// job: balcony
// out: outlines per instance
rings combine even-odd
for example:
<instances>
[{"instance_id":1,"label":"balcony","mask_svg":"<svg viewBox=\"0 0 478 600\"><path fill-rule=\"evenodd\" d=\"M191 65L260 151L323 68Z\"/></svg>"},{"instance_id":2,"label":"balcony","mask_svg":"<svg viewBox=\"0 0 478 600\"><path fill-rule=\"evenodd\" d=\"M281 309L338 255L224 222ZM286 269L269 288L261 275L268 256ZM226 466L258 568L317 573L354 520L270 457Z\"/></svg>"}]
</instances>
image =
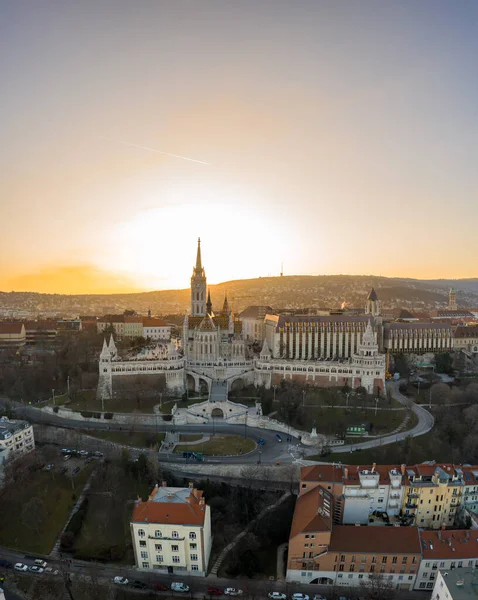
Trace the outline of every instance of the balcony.
<instances>
[{"instance_id":1,"label":"balcony","mask_svg":"<svg viewBox=\"0 0 478 600\"><path fill-rule=\"evenodd\" d=\"M407 498L419 498L420 495L418 493L414 492L408 492L407 496L409 497Z\"/></svg>"},{"instance_id":2,"label":"balcony","mask_svg":"<svg viewBox=\"0 0 478 600\"><path fill-rule=\"evenodd\" d=\"M418 506L417 504L413 503L407 502L405 506L408 509L415 510Z\"/></svg>"}]
</instances>

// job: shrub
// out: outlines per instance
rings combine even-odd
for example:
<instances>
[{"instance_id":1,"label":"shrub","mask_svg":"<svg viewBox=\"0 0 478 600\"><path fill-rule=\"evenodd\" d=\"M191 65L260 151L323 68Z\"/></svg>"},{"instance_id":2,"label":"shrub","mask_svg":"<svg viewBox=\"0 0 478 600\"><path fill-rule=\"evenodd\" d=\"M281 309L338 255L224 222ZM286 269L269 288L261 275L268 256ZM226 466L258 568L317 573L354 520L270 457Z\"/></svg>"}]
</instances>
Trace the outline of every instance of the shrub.
<instances>
[{"instance_id":1,"label":"shrub","mask_svg":"<svg viewBox=\"0 0 478 600\"><path fill-rule=\"evenodd\" d=\"M85 418L91 418L93 415L93 413L89 411L82 411L80 414Z\"/></svg>"},{"instance_id":2,"label":"shrub","mask_svg":"<svg viewBox=\"0 0 478 600\"><path fill-rule=\"evenodd\" d=\"M107 412L109 413L104 413L104 419L112 419L114 415L114 413L111 413Z\"/></svg>"},{"instance_id":3,"label":"shrub","mask_svg":"<svg viewBox=\"0 0 478 600\"><path fill-rule=\"evenodd\" d=\"M54 406L53 408L53 412L56 413L60 412L59 411L59 406Z\"/></svg>"},{"instance_id":4,"label":"shrub","mask_svg":"<svg viewBox=\"0 0 478 600\"><path fill-rule=\"evenodd\" d=\"M168 422L172 421L172 415L170 414L166 414L168 415L162 415L162 419L163 421Z\"/></svg>"},{"instance_id":5,"label":"shrub","mask_svg":"<svg viewBox=\"0 0 478 600\"><path fill-rule=\"evenodd\" d=\"M65 531L62 535L60 540L61 548L67 550L71 549L73 547L75 539L75 535L70 531Z\"/></svg>"},{"instance_id":6,"label":"shrub","mask_svg":"<svg viewBox=\"0 0 478 600\"><path fill-rule=\"evenodd\" d=\"M101 413L99 412L95 412L92 414L93 418L100 419L101 417Z\"/></svg>"}]
</instances>

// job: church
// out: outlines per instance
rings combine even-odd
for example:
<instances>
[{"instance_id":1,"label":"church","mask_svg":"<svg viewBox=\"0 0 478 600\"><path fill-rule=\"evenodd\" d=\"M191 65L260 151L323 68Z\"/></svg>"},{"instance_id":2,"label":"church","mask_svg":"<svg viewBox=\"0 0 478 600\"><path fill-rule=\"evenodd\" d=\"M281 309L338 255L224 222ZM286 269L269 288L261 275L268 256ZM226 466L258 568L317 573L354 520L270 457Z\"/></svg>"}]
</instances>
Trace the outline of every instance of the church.
<instances>
[{"instance_id":1,"label":"church","mask_svg":"<svg viewBox=\"0 0 478 600\"><path fill-rule=\"evenodd\" d=\"M201 243L199 238L195 265L191 278L191 306L183 321L180 350L172 343L158 343L155 347L128 358L120 358L112 338L104 344L99 363L98 396L106 400L114 396L114 379L132 375L161 375L165 377L167 389L180 395L188 389L208 393L215 386L227 392L234 383L262 385L270 389L284 379L325 387L334 386L365 387L370 394L384 389L385 381L385 355L382 348L382 320L380 314L380 303L374 290L368 296L364 316L331 315L327 316L290 316L266 314L264 318L264 336L262 349L259 355L253 355L251 344L246 345L241 320L234 317L226 296L219 311L214 310L202 261Z\"/></svg>"}]
</instances>

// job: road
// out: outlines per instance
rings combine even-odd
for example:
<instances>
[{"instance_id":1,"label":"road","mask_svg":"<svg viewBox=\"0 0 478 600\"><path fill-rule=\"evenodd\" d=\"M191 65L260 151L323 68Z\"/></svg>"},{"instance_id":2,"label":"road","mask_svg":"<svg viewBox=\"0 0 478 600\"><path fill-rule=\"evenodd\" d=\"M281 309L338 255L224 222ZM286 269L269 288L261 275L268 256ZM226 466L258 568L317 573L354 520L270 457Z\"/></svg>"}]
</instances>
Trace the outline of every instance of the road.
<instances>
[{"instance_id":1,"label":"road","mask_svg":"<svg viewBox=\"0 0 478 600\"><path fill-rule=\"evenodd\" d=\"M393 397L403 405L408 407L408 405L418 418L418 424L411 429L392 435L388 435L364 442L355 443L331 448L332 453L340 453L355 450L366 449L389 444L404 440L408 437L415 437L423 435L429 432L434 427L434 418L432 414L425 409L422 405L418 405L414 403L408 398L402 395L399 391L399 386L400 382L391 382L386 385L391 392Z\"/></svg>"},{"instance_id":2,"label":"road","mask_svg":"<svg viewBox=\"0 0 478 600\"><path fill-rule=\"evenodd\" d=\"M207 598L207 588L211 586L223 589L229 587L243 590L243 597L248 596L252 598L267 598L267 594L272 591L286 593L289 598L293 593L301 592L307 594L312 599L315 593L322 593L331 598L329 592L330 588L326 586L286 583L265 580L241 579L222 578L211 575L204 578L183 576L178 574L168 575L142 572L133 567L111 565L99 563L91 563L72 559L70 567L64 562L52 560L47 560L49 566L57 569L60 573L56 577L65 577L69 575L72 580L80 576L84 579L90 577L93 582L101 584L113 584L112 579L116 576L126 577L129 581L136 580L145 583L151 591L152 582L162 584L169 587L173 581L185 582L190 588L191 594L184 594L168 592L156 592L165 598L173 596L179 598ZM8 560L12 563L20 562L32 566L34 557L0 547L0 558ZM404 592L402 598L425 598L424 592ZM7 600L17 600L17 596L12 595L8 590L8 583L9 569L5 569L7 576L7 582L5 586ZM137 591L138 599L147 596L148 592ZM42 578L46 574L28 574L33 577Z\"/></svg>"}]
</instances>

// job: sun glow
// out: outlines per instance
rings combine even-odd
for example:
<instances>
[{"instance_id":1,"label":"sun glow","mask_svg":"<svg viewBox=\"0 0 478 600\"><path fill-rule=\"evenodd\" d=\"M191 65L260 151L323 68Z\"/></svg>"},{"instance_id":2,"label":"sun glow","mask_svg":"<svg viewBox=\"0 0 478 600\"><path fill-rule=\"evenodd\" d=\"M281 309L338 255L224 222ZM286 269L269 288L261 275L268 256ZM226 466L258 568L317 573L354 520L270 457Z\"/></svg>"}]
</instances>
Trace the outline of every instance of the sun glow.
<instances>
[{"instance_id":1,"label":"sun glow","mask_svg":"<svg viewBox=\"0 0 478 600\"><path fill-rule=\"evenodd\" d=\"M188 287L193 265L195 261L197 238L201 236L203 263L209 283L216 283L229 280L271 275L279 272L286 230L276 216L262 213L260 209L252 205L216 203L205 203L201 201L194 204L171 205L138 213L135 217L116 226L109 242L109 249L100 263L102 268L127 273L146 289L175 289Z\"/></svg>"}]
</instances>

